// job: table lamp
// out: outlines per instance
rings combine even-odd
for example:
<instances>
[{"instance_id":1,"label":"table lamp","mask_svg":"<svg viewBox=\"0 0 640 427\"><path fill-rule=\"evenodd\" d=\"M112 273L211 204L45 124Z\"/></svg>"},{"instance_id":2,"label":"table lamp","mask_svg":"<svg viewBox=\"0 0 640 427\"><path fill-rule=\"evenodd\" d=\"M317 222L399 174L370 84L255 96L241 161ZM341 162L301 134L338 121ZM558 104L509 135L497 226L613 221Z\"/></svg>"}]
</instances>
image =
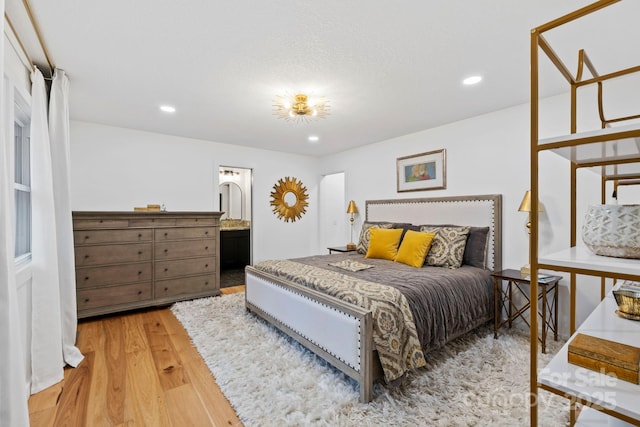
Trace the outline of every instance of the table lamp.
<instances>
[{"instance_id":1,"label":"table lamp","mask_svg":"<svg viewBox=\"0 0 640 427\"><path fill-rule=\"evenodd\" d=\"M526 225L528 233L530 240L531 226L531 219L530 215L531 209L531 193L528 189L525 194L519 207L518 211L528 213L528 220ZM522 275L529 275L531 271L529 262L527 264L520 269ZM538 212L543 212L542 206L538 201ZM528 261L530 260L531 254L529 244L529 254L527 260Z\"/></svg>"},{"instance_id":2,"label":"table lamp","mask_svg":"<svg viewBox=\"0 0 640 427\"><path fill-rule=\"evenodd\" d=\"M353 241L354 216L354 215L358 213L358 209L354 201L355 200L350 200L346 213L350 214L350 243L346 244L346 248L350 250L354 250L356 249L356 245Z\"/></svg>"}]
</instances>

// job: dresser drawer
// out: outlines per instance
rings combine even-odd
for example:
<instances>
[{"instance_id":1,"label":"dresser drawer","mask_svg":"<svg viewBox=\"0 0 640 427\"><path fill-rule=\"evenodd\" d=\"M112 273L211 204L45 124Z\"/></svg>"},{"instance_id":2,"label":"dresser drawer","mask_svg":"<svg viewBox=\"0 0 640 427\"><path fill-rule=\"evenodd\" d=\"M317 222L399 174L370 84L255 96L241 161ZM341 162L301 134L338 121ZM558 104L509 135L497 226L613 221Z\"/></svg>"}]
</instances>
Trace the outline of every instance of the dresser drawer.
<instances>
[{"instance_id":1,"label":"dresser drawer","mask_svg":"<svg viewBox=\"0 0 640 427\"><path fill-rule=\"evenodd\" d=\"M155 278L156 280L180 277L181 276L201 274L208 273L212 273L216 271L216 261L215 257L206 257L202 258L193 258L184 260L162 261L156 261L155 266Z\"/></svg>"},{"instance_id":2,"label":"dresser drawer","mask_svg":"<svg viewBox=\"0 0 640 427\"><path fill-rule=\"evenodd\" d=\"M163 228L155 229L155 242L167 240L189 239L208 238L215 238L216 234L216 227L182 227L178 228Z\"/></svg>"},{"instance_id":3,"label":"dresser drawer","mask_svg":"<svg viewBox=\"0 0 640 427\"><path fill-rule=\"evenodd\" d=\"M215 218L210 218L203 217L199 218L177 218L177 225L182 226L192 226L198 225L203 226L208 225L212 226L218 224L218 220Z\"/></svg>"},{"instance_id":4,"label":"dresser drawer","mask_svg":"<svg viewBox=\"0 0 640 427\"><path fill-rule=\"evenodd\" d=\"M121 229L117 230L86 230L74 231L74 241L76 245L112 243L139 242L152 241L153 233L153 229Z\"/></svg>"},{"instance_id":5,"label":"dresser drawer","mask_svg":"<svg viewBox=\"0 0 640 427\"><path fill-rule=\"evenodd\" d=\"M130 227L151 227L172 226L176 226L176 218L141 218L137 219L129 219L128 223Z\"/></svg>"},{"instance_id":6,"label":"dresser drawer","mask_svg":"<svg viewBox=\"0 0 640 427\"><path fill-rule=\"evenodd\" d=\"M121 283L127 283L152 280L152 262L144 262L146 263L124 264L100 267L84 267L76 269L76 284L77 288L84 288L99 285L111 285Z\"/></svg>"},{"instance_id":7,"label":"dresser drawer","mask_svg":"<svg viewBox=\"0 0 640 427\"><path fill-rule=\"evenodd\" d=\"M77 290L77 305L78 311L93 309L97 308L137 302L152 299L152 286L150 282L136 284Z\"/></svg>"},{"instance_id":8,"label":"dresser drawer","mask_svg":"<svg viewBox=\"0 0 640 427\"><path fill-rule=\"evenodd\" d=\"M74 229L82 229L105 228L124 228L128 227L128 220L124 219L73 219L73 225Z\"/></svg>"},{"instance_id":9,"label":"dresser drawer","mask_svg":"<svg viewBox=\"0 0 640 427\"><path fill-rule=\"evenodd\" d=\"M155 282L155 299L169 298L182 295L197 294L216 291L218 287L215 284L215 279L214 275L201 275L203 276L198 276L167 280L160 280Z\"/></svg>"},{"instance_id":10,"label":"dresser drawer","mask_svg":"<svg viewBox=\"0 0 640 427\"><path fill-rule=\"evenodd\" d=\"M75 246L75 262L77 267L104 264L112 264L124 262L131 262L150 261L152 258L152 243L142 243L138 244L93 246Z\"/></svg>"},{"instance_id":11,"label":"dresser drawer","mask_svg":"<svg viewBox=\"0 0 640 427\"><path fill-rule=\"evenodd\" d=\"M185 241L159 242L155 244L155 260L186 258L197 256L215 255L216 243L215 239L201 239L203 240Z\"/></svg>"}]
</instances>

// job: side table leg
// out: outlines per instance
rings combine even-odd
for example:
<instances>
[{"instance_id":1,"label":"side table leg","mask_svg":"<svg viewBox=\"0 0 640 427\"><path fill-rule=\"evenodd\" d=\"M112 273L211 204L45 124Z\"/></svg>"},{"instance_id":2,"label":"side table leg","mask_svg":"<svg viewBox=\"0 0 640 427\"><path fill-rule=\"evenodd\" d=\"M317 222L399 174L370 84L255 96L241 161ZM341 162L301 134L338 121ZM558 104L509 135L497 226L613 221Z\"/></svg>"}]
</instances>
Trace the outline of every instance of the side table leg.
<instances>
[{"instance_id":1,"label":"side table leg","mask_svg":"<svg viewBox=\"0 0 640 427\"><path fill-rule=\"evenodd\" d=\"M498 335L497 333L500 320L499 316L499 312L501 312L501 308L499 305L499 284L500 279L494 277L494 339L497 339ZM500 298L501 300L501 295Z\"/></svg>"},{"instance_id":2,"label":"side table leg","mask_svg":"<svg viewBox=\"0 0 640 427\"><path fill-rule=\"evenodd\" d=\"M539 286L542 291L542 329L541 338L542 342L541 349L543 354L547 353L546 352L546 343L547 327L546 314L548 309L547 304L548 304L547 299L547 295L548 285Z\"/></svg>"},{"instance_id":3,"label":"side table leg","mask_svg":"<svg viewBox=\"0 0 640 427\"><path fill-rule=\"evenodd\" d=\"M554 326L554 341L558 341L558 292L559 282L556 282L554 292L554 320L553 322Z\"/></svg>"},{"instance_id":4,"label":"side table leg","mask_svg":"<svg viewBox=\"0 0 640 427\"><path fill-rule=\"evenodd\" d=\"M509 329L511 329L512 325L513 316L512 315L512 300L513 302L512 295L512 281L508 279L508 293L509 305L508 314L509 316L508 321Z\"/></svg>"}]
</instances>

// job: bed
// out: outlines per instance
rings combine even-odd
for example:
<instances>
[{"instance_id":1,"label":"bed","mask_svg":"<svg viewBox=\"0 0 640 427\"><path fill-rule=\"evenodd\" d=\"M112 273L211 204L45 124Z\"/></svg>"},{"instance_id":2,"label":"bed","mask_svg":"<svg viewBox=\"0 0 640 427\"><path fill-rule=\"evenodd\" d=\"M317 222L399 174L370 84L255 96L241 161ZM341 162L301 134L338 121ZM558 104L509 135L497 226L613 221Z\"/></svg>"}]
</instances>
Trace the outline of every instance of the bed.
<instances>
[{"instance_id":1,"label":"bed","mask_svg":"<svg viewBox=\"0 0 640 427\"><path fill-rule=\"evenodd\" d=\"M390 384L402 381L408 371L424 366L428 352L438 348L455 338L493 319L493 283L490 272L501 270L501 194L436 198L372 200L366 201L366 215L358 245L359 252L305 257L287 260L268 260L246 268L245 307L284 332L358 382L361 402L372 401L374 381L381 379ZM417 268L389 260L365 257L369 236L381 234L380 228L402 230L403 241L410 231L441 233L454 230L466 232L462 249L456 248L463 265L426 266Z\"/></svg>"}]
</instances>

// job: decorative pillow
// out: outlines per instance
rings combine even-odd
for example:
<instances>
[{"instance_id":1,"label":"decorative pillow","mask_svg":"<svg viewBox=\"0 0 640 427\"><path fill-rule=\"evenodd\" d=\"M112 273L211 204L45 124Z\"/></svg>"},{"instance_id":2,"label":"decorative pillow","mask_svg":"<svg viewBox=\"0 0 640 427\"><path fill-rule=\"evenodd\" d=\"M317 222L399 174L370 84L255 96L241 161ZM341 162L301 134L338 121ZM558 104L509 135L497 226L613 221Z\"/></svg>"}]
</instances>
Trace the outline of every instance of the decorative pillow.
<instances>
[{"instance_id":1,"label":"decorative pillow","mask_svg":"<svg viewBox=\"0 0 640 427\"><path fill-rule=\"evenodd\" d=\"M406 230L394 261L406 264L418 268L422 267L435 235L434 233L428 233Z\"/></svg>"},{"instance_id":2,"label":"decorative pillow","mask_svg":"<svg viewBox=\"0 0 640 427\"><path fill-rule=\"evenodd\" d=\"M481 268L485 268L488 246L489 227L475 227L471 226L463 257L463 264Z\"/></svg>"},{"instance_id":3,"label":"decorative pillow","mask_svg":"<svg viewBox=\"0 0 640 427\"><path fill-rule=\"evenodd\" d=\"M359 241L357 247L357 252L361 254L366 254L368 249L370 238L370 229L373 228L391 229L393 227L393 223L389 222L364 222L362 226Z\"/></svg>"},{"instance_id":4,"label":"decorative pillow","mask_svg":"<svg viewBox=\"0 0 640 427\"><path fill-rule=\"evenodd\" d=\"M488 253L489 241L489 234L490 228L486 226L484 227L479 227L471 226L464 252L462 264L484 269ZM427 225L416 226L420 229L420 227L460 227L459 225L451 224L429 224Z\"/></svg>"},{"instance_id":5,"label":"decorative pillow","mask_svg":"<svg viewBox=\"0 0 640 427\"><path fill-rule=\"evenodd\" d=\"M467 239L470 229L468 226L463 227L435 226L420 226L422 232L432 233L436 234L426 258L426 264L432 266L439 266L451 268L459 268L462 264L463 257Z\"/></svg>"},{"instance_id":6,"label":"decorative pillow","mask_svg":"<svg viewBox=\"0 0 640 427\"><path fill-rule=\"evenodd\" d=\"M393 260L396 256L398 248L403 231L402 229L393 229L371 228L370 231L370 243L365 258L375 258Z\"/></svg>"}]
</instances>

